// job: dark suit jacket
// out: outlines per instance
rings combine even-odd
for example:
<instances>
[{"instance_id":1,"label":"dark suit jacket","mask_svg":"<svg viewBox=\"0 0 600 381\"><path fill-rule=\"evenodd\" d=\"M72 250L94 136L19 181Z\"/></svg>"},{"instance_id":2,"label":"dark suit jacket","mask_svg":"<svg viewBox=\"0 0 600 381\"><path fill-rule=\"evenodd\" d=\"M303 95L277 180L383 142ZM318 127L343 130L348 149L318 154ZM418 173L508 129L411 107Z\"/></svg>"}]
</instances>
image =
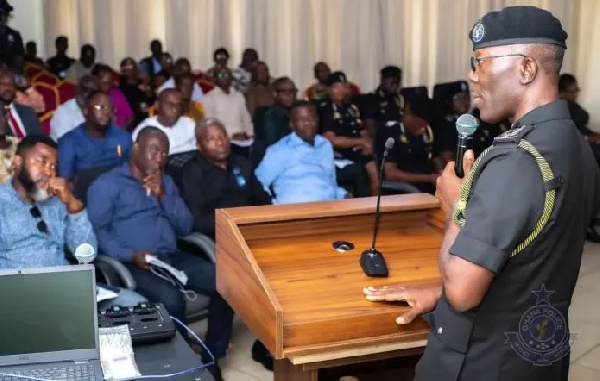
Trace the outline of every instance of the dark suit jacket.
<instances>
[{"instance_id":1,"label":"dark suit jacket","mask_svg":"<svg viewBox=\"0 0 600 381\"><path fill-rule=\"evenodd\" d=\"M44 135L44 132L42 126L39 121L37 114L31 107L14 104L14 106L23 124L25 129L26 135Z\"/></svg>"},{"instance_id":2,"label":"dark suit jacket","mask_svg":"<svg viewBox=\"0 0 600 381\"><path fill-rule=\"evenodd\" d=\"M149 56L144 58L140 61L140 65L145 67L147 73L153 76L157 75L159 73L154 71L154 66L152 60L152 56Z\"/></svg>"},{"instance_id":3,"label":"dark suit jacket","mask_svg":"<svg viewBox=\"0 0 600 381\"><path fill-rule=\"evenodd\" d=\"M0 62L4 63L8 66L11 67L13 63L14 57L18 55L24 55L24 48L22 39L20 33L14 30L9 27L5 27L2 31L0 28Z\"/></svg>"}]
</instances>

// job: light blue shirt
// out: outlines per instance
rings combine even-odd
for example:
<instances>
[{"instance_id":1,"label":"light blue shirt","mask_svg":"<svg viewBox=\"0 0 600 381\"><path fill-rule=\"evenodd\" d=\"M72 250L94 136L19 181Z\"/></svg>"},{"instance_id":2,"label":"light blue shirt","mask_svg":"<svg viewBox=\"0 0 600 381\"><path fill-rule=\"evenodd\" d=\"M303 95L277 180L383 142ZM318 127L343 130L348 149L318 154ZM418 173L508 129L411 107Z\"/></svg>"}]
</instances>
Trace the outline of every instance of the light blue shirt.
<instances>
[{"instance_id":1,"label":"light blue shirt","mask_svg":"<svg viewBox=\"0 0 600 381\"><path fill-rule=\"evenodd\" d=\"M85 243L92 245L97 252L96 237L85 210L74 214L70 214L61 200L55 197L36 204L48 229L49 233L45 233L38 230L37 225L40 220L33 217L30 211L32 206L19 197L10 180L8 180L0 186L0 269L25 268L36 268L66 265L64 247L65 243L73 254L80 244Z\"/></svg>"},{"instance_id":2,"label":"light blue shirt","mask_svg":"<svg viewBox=\"0 0 600 381\"><path fill-rule=\"evenodd\" d=\"M267 192L272 193L270 189L272 187L275 194L272 202L278 204L293 203L339 199L344 198L347 192L337 185L333 148L330 142L320 135L316 135L314 145L305 142L293 131L268 148L264 157L255 173L257 177Z\"/></svg>"}]
</instances>

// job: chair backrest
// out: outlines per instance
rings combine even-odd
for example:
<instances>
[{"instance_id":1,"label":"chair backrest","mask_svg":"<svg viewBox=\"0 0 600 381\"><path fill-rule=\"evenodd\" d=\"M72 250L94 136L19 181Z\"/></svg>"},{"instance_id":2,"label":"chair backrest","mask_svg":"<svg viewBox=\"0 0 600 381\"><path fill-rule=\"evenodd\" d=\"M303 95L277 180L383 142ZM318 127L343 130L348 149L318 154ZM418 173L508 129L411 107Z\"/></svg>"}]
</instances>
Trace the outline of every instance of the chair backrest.
<instances>
[{"instance_id":1,"label":"chair backrest","mask_svg":"<svg viewBox=\"0 0 600 381\"><path fill-rule=\"evenodd\" d=\"M256 108L253 114L253 120L254 134L255 138L260 140L265 139L266 135L264 127L264 117L266 112L270 106L261 106Z\"/></svg>"},{"instance_id":2,"label":"chair backrest","mask_svg":"<svg viewBox=\"0 0 600 381\"><path fill-rule=\"evenodd\" d=\"M60 104L62 104L71 99L75 98L76 92L76 85L73 81L63 80L56 86L56 90L58 93Z\"/></svg>"},{"instance_id":3,"label":"chair backrest","mask_svg":"<svg viewBox=\"0 0 600 381\"><path fill-rule=\"evenodd\" d=\"M56 89L55 85L44 83L39 83L35 82L32 87L43 97L45 108L45 112L55 111L60 104L60 99L58 91Z\"/></svg>"},{"instance_id":4,"label":"chair backrest","mask_svg":"<svg viewBox=\"0 0 600 381\"><path fill-rule=\"evenodd\" d=\"M43 114L39 119L41 125L45 136L49 136L50 134L50 121L55 112L53 109L52 111L48 111Z\"/></svg>"},{"instance_id":5,"label":"chair backrest","mask_svg":"<svg viewBox=\"0 0 600 381\"><path fill-rule=\"evenodd\" d=\"M87 192L92 183L101 175L116 167L118 165L111 165L102 167L80 170L76 173L73 179L73 184L74 196L82 202L84 206L87 205Z\"/></svg>"}]
</instances>

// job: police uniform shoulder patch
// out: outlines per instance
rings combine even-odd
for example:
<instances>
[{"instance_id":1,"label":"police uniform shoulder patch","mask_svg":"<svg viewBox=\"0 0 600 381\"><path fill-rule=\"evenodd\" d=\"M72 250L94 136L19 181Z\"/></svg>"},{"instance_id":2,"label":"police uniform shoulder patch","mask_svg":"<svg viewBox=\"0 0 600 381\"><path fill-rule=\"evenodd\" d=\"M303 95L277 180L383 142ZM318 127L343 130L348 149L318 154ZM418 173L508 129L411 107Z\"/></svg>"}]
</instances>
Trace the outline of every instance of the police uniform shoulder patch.
<instances>
[{"instance_id":1,"label":"police uniform shoulder patch","mask_svg":"<svg viewBox=\"0 0 600 381\"><path fill-rule=\"evenodd\" d=\"M533 127L529 125L522 125L524 126L519 126L506 131L502 133L494 139L494 144L499 143L518 143L526 135L531 131Z\"/></svg>"}]
</instances>

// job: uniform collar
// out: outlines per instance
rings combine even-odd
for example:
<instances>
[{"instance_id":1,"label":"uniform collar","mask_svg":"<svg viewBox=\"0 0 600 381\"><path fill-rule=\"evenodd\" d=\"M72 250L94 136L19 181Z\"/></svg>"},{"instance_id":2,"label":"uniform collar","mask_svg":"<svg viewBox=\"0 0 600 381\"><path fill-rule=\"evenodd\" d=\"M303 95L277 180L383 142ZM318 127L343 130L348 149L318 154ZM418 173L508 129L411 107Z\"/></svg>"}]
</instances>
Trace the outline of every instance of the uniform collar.
<instances>
[{"instance_id":1,"label":"uniform collar","mask_svg":"<svg viewBox=\"0 0 600 381\"><path fill-rule=\"evenodd\" d=\"M517 126L532 125L538 124L552 120L570 119L570 115L567 102L563 100L555 100L555 101L539 107L527 113L523 117L513 124L512 128L516 128Z\"/></svg>"}]
</instances>

